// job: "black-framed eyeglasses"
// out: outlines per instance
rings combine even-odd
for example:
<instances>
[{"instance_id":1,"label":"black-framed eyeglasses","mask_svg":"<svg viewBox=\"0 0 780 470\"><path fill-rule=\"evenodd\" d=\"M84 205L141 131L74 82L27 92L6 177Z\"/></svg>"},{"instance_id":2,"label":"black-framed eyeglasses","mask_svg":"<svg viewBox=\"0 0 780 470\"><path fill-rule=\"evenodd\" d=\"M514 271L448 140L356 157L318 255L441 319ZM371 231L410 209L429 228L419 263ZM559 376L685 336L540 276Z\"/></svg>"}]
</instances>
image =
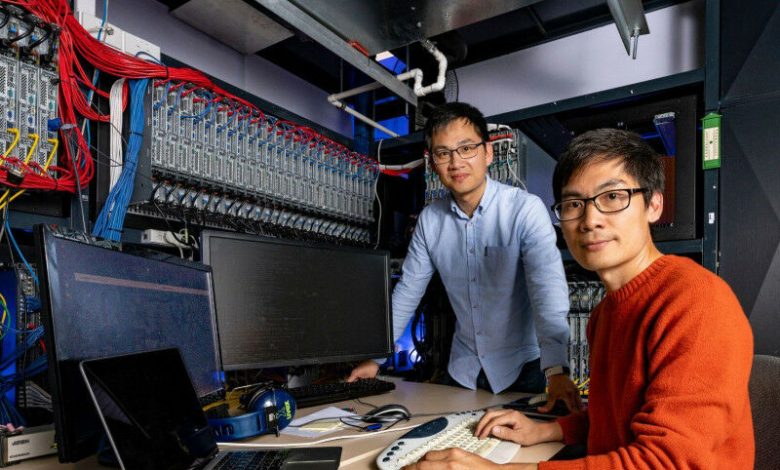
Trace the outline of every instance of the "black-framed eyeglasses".
<instances>
[{"instance_id":1,"label":"black-framed eyeglasses","mask_svg":"<svg viewBox=\"0 0 780 470\"><path fill-rule=\"evenodd\" d=\"M598 194L589 198L568 199L556 204L551 207L559 221L568 221L581 218L584 214L588 202L593 202L594 206L602 213L615 213L627 209L630 205L633 194L641 193L644 194L650 190L646 188L630 188L628 189L612 189Z\"/></svg>"},{"instance_id":2,"label":"black-framed eyeglasses","mask_svg":"<svg viewBox=\"0 0 780 470\"><path fill-rule=\"evenodd\" d=\"M478 154L479 147L486 144L485 140L477 143L468 143L457 147L453 149L438 148L430 153L432 159L435 165L449 163L456 152L461 159L465 160L473 158Z\"/></svg>"}]
</instances>

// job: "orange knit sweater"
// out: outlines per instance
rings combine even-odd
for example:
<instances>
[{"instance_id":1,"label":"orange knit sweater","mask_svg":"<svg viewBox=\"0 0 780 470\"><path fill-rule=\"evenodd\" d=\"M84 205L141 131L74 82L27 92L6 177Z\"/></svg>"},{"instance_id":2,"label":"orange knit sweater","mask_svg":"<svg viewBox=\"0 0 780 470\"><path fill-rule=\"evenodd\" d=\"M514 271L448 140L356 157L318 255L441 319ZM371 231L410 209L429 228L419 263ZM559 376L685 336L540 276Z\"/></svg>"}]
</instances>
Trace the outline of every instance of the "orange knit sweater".
<instances>
[{"instance_id":1,"label":"orange knit sweater","mask_svg":"<svg viewBox=\"0 0 780 470\"><path fill-rule=\"evenodd\" d=\"M753 353L752 333L746 317L734 294L724 281L687 258L665 255L620 289L609 293L592 313L587 333L590 350L590 394L588 412L559 419L567 443L588 442L588 456L577 460L539 463L540 470L575 469L753 469L754 439L748 389Z\"/></svg>"}]
</instances>

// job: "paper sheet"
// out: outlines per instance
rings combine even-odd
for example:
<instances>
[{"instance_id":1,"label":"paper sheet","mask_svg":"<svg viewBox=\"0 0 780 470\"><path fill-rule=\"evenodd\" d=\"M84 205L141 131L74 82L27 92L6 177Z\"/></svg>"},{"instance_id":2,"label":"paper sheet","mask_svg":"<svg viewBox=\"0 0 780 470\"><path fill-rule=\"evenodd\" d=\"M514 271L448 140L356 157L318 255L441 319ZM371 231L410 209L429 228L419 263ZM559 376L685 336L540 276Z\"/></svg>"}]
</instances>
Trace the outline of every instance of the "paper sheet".
<instances>
[{"instance_id":1,"label":"paper sheet","mask_svg":"<svg viewBox=\"0 0 780 470\"><path fill-rule=\"evenodd\" d=\"M347 411L336 407L329 407L303 417L292 420L290 425L281 431L282 434L303 437L317 437L329 434L347 427L339 422L339 418L343 418L349 416L354 416L354 412Z\"/></svg>"}]
</instances>

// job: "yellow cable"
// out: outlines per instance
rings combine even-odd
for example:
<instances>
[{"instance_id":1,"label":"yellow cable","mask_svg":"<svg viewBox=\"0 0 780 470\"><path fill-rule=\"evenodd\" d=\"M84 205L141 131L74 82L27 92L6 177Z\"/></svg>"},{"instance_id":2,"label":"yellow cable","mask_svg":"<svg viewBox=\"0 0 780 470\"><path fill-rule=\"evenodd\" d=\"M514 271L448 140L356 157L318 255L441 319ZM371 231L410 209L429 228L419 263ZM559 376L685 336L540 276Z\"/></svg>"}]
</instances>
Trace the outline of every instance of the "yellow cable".
<instances>
[{"instance_id":1,"label":"yellow cable","mask_svg":"<svg viewBox=\"0 0 780 470\"><path fill-rule=\"evenodd\" d=\"M11 153L19 142L22 135L19 133L19 129L13 128L15 127L11 127L5 130L7 132L14 135L14 139L10 146L5 150L5 155L3 158L3 160L11 156ZM4 201L5 199L11 191L10 189L7 189L0 198L0 202ZM5 207L4 203L0 208Z\"/></svg>"},{"instance_id":2,"label":"yellow cable","mask_svg":"<svg viewBox=\"0 0 780 470\"><path fill-rule=\"evenodd\" d=\"M27 137L31 137L33 140L33 144L25 158L24 163L28 163L30 160L39 142L40 138L39 134L33 133L29 133Z\"/></svg>"},{"instance_id":3,"label":"yellow cable","mask_svg":"<svg viewBox=\"0 0 780 470\"><path fill-rule=\"evenodd\" d=\"M4 158L9 157L11 153L17 144L20 139L20 133L18 129L14 128L9 128L8 127L7 132L13 134L15 137L10 146L6 149Z\"/></svg>"},{"instance_id":4,"label":"yellow cable","mask_svg":"<svg viewBox=\"0 0 780 470\"><path fill-rule=\"evenodd\" d=\"M8 313L7 304L5 299L3 295L1 293L0 296L0 301L2 305L3 310L2 317L0 320L0 329L1 331L2 327L5 323ZM1 332L3 333L0 336L4 336L5 332Z\"/></svg>"},{"instance_id":5,"label":"yellow cable","mask_svg":"<svg viewBox=\"0 0 780 470\"><path fill-rule=\"evenodd\" d=\"M57 152L58 148L58 143L59 145L58 139L47 139L47 142L51 144L52 146L52 150L49 155L45 164L43 167L44 171L47 170Z\"/></svg>"},{"instance_id":6,"label":"yellow cable","mask_svg":"<svg viewBox=\"0 0 780 470\"><path fill-rule=\"evenodd\" d=\"M38 134L32 133L27 135L33 139L33 143L23 163L27 163L31 158L38 144L40 138ZM20 138L20 134L18 129L10 128L6 130L16 136L12 144L6 152L6 156L10 155L10 153L16 145ZM6 200L7 197L10 192L10 189L4 192L2 196L0 196L0 203ZM10 200L1 205L0 206L0 210L7 205Z\"/></svg>"},{"instance_id":7,"label":"yellow cable","mask_svg":"<svg viewBox=\"0 0 780 470\"><path fill-rule=\"evenodd\" d=\"M23 189L19 189L14 195L10 197L7 201L5 200L11 190L6 190L4 194L0 198L0 211L11 202L17 198L26 191ZM58 149L58 139L46 139L52 146L52 150L49 155L43 167L44 171L48 169ZM31 136L35 136L35 142L37 146L38 140L38 134L28 134ZM25 163L29 160L32 154L32 150L25 161Z\"/></svg>"}]
</instances>

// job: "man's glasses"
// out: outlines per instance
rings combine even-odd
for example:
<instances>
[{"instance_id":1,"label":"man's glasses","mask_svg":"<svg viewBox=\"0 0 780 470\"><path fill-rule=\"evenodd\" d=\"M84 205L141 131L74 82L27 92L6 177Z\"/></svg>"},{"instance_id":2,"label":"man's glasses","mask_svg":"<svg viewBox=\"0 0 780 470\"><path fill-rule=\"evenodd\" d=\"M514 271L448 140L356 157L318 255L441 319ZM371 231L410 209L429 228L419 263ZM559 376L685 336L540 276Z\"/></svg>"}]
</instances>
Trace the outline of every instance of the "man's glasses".
<instances>
[{"instance_id":1,"label":"man's glasses","mask_svg":"<svg viewBox=\"0 0 780 470\"><path fill-rule=\"evenodd\" d=\"M589 198L569 199L553 205L552 209L559 221L568 221L581 218L585 213L586 206L588 202L593 202L594 206L602 213L612 213L621 211L627 209L630 205L633 194L649 192L648 188L632 188L630 189L614 189L603 192Z\"/></svg>"},{"instance_id":2,"label":"man's glasses","mask_svg":"<svg viewBox=\"0 0 780 470\"><path fill-rule=\"evenodd\" d=\"M461 159L465 160L473 158L477 155L479 147L485 145L484 141L481 142L464 144L453 149L437 149L430 154L434 164L440 165L439 164L449 163L456 152Z\"/></svg>"}]
</instances>

